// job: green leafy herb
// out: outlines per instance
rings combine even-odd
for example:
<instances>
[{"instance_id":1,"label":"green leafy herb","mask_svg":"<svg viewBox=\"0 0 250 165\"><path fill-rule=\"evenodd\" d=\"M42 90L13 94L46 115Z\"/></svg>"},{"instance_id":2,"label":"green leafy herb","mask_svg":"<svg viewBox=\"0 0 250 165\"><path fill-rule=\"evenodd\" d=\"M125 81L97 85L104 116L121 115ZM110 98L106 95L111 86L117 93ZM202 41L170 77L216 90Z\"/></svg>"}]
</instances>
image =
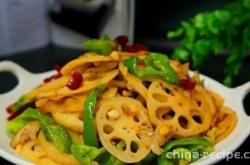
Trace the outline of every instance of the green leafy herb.
<instances>
[{"instance_id":1,"label":"green leafy herb","mask_svg":"<svg viewBox=\"0 0 250 165\"><path fill-rule=\"evenodd\" d=\"M168 32L167 36L170 38L180 38L180 43L174 51L172 55L173 57L182 61L192 61L192 67L195 68L205 65L205 60L211 55L220 55L224 51L229 55L226 62L225 77L223 81L225 85L232 86L233 84L233 78L237 76L241 68L242 61L250 47L250 39L249 41L250 34L249 30L250 26L250 0L233 0L235 1L227 5L223 8L208 12L204 12L198 13L195 17L191 19L186 21L182 21L180 26L174 31Z\"/></svg>"}]
</instances>

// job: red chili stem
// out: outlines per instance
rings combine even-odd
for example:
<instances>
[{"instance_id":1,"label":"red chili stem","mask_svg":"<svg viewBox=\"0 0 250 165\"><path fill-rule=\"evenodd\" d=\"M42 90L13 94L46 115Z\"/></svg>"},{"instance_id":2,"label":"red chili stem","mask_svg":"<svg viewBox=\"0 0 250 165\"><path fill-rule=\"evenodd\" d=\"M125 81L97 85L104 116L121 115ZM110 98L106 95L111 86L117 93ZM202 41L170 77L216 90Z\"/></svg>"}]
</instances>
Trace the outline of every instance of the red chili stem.
<instances>
[{"instance_id":1,"label":"red chili stem","mask_svg":"<svg viewBox=\"0 0 250 165\"><path fill-rule=\"evenodd\" d=\"M62 75L59 73L56 74L44 79L44 83L47 83L53 80L60 78Z\"/></svg>"}]
</instances>

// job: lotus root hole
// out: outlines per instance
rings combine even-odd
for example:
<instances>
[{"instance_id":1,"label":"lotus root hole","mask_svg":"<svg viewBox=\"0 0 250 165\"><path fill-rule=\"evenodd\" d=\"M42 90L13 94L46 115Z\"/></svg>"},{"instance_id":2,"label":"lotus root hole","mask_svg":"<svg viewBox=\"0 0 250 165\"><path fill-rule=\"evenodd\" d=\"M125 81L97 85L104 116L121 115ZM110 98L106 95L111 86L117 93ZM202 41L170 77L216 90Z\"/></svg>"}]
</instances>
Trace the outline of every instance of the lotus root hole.
<instances>
[{"instance_id":1,"label":"lotus root hole","mask_svg":"<svg viewBox=\"0 0 250 165\"><path fill-rule=\"evenodd\" d=\"M130 148L131 152L136 153L137 152L139 148L138 144L134 141L133 140L130 144Z\"/></svg>"},{"instance_id":2,"label":"lotus root hole","mask_svg":"<svg viewBox=\"0 0 250 165\"><path fill-rule=\"evenodd\" d=\"M135 114L133 117L133 120L138 123L139 122L140 122L139 116Z\"/></svg>"},{"instance_id":3,"label":"lotus root hole","mask_svg":"<svg viewBox=\"0 0 250 165\"><path fill-rule=\"evenodd\" d=\"M196 102L199 107L201 106L202 102L199 100L196 101Z\"/></svg>"},{"instance_id":4,"label":"lotus root hole","mask_svg":"<svg viewBox=\"0 0 250 165\"><path fill-rule=\"evenodd\" d=\"M182 116L181 115L178 119L178 121L181 127L185 129L188 129L188 121L186 117Z\"/></svg>"},{"instance_id":5,"label":"lotus root hole","mask_svg":"<svg viewBox=\"0 0 250 165\"><path fill-rule=\"evenodd\" d=\"M112 138L110 141L112 145L114 145L116 149L120 150L121 151L125 151L126 149L126 145L125 141L119 138Z\"/></svg>"},{"instance_id":6,"label":"lotus root hole","mask_svg":"<svg viewBox=\"0 0 250 165\"><path fill-rule=\"evenodd\" d=\"M200 124L202 124L202 120L200 116L199 115L195 115L193 117L192 115L192 119L197 123Z\"/></svg>"},{"instance_id":7,"label":"lotus root hole","mask_svg":"<svg viewBox=\"0 0 250 165\"><path fill-rule=\"evenodd\" d=\"M164 108L159 108L156 113L157 118L160 120L169 120L173 118L174 118L175 114L174 110L172 108L168 107Z\"/></svg>"}]
</instances>

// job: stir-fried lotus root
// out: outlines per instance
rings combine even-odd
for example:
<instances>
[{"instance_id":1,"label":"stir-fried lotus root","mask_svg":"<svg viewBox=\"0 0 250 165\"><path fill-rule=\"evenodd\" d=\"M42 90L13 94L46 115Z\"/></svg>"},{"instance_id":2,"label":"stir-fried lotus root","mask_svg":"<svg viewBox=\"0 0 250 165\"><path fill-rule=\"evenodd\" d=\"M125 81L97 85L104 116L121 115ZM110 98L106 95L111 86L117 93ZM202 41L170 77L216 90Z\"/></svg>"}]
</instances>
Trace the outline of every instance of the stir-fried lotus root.
<instances>
[{"instance_id":1,"label":"stir-fried lotus root","mask_svg":"<svg viewBox=\"0 0 250 165\"><path fill-rule=\"evenodd\" d=\"M213 134L212 139L213 141L214 139L214 143L217 143L225 138L232 132L235 127L237 123L237 118L235 118L235 112L233 111L228 107L223 106L218 113L214 121L214 128L213 126L211 130L209 130L208 135L209 137L209 134ZM211 139L211 136L210 137Z\"/></svg>"},{"instance_id":2,"label":"stir-fried lotus root","mask_svg":"<svg viewBox=\"0 0 250 165\"><path fill-rule=\"evenodd\" d=\"M150 86L148 90L147 101L147 105L151 122L157 127L158 126L166 125L172 128L175 136L180 137L184 137L196 135L205 131L209 129L211 123L215 112L215 108L212 100L203 88L197 85L195 89L191 91L188 91L160 81L154 81Z\"/></svg>"},{"instance_id":3,"label":"stir-fried lotus root","mask_svg":"<svg viewBox=\"0 0 250 165\"><path fill-rule=\"evenodd\" d=\"M97 111L96 118L96 122L100 139L105 149L122 161L128 163L138 162L146 156L150 152L151 148L150 139L153 134L153 130L150 123L148 116L147 111L139 101L135 99L127 97L113 97L115 98L104 100L101 105ZM125 143L122 148L116 147L120 143Z\"/></svg>"},{"instance_id":4,"label":"stir-fried lotus root","mask_svg":"<svg viewBox=\"0 0 250 165\"><path fill-rule=\"evenodd\" d=\"M15 135L11 142L11 146L20 154L37 164L91 165L95 163L101 164L126 164L135 163L143 164L152 155L157 158L147 164L154 164L166 154L166 145L177 140L199 137L206 141L210 140L207 144L212 146L225 138L233 131L237 123L237 118L235 113L224 105L224 100L216 93L202 86L198 74L192 77L188 75L188 64L181 64L180 62L171 60L161 54L146 52L139 54L118 51L114 51L107 55L88 53L67 63L58 73L59 77L46 81L23 96L25 101L19 100L14 105L22 106L31 105L22 114L16 117L16 111L11 112L10 116L14 117L8 123L9 128ZM182 152L190 149L180 145L180 150L174 147L170 148ZM73 75L79 75L81 82ZM72 88L72 80L77 86ZM16 123L20 123L20 127L16 128ZM73 147L80 144L81 148ZM170 164L167 158L166 163Z\"/></svg>"}]
</instances>

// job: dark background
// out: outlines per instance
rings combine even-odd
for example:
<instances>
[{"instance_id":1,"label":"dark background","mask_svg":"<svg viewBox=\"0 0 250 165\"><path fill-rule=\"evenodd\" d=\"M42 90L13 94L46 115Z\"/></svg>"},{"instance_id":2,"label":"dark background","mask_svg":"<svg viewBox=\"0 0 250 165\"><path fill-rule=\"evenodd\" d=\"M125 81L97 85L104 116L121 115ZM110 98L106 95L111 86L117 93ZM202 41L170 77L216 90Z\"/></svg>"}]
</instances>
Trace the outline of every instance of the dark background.
<instances>
[{"instance_id":1,"label":"dark background","mask_svg":"<svg viewBox=\"0 0 250 165\"><path fill-rule=\"evenodd\" d=\"M176 46L176 42L168 40L166 36L166 32L173 29L180 24L181 21L191 18L198 12L210 11L222 7L231 0L175 0L171 1L165 0L154 0L154 2L147 0L136 0L136 4L135 33L135 40L138 42L144 43L158 49L162 49L169 52Z\"/></svg>"},{"instance_id":2,"label":"dark background","mask_svg":"<svg viewBox=\"0 0 250 165\"><path fill-rule=\"evenodd\" d=\"M177 43L176 41L171 41L166 38L166 31L174 28L181 20L192 17L196 13L200 11L208 11L222 6L228 1L224 0L176 0L172 1L162 0L154 0L154 2L145 0L136 0L135 36L135 41L138 43L143 43L148 46L151 51L159 51L170 54ZM53 64L58 64L62 65L84 52L84 50L70 49L52 45L45 46L47 47L20 53L19 53L4 57L0 57L0 61L5 60L11 60L19 64L31 72L38 73L50 70L52 69ZM225 62L225 56L218 56L207 60L203 68L199 69L202 73L219 81L221 81L223 77L223 69ZM16 85L17 81L15 77L7 73L0 73L0 93L3 93L11 89ZM235 82L235 86L240 85L250 80L250 55L243 62L243 66L239 76ZM232 159L229 161L223 160L217 164L225 164L229 165L240 164L250 164L250 159ZM250 136L237 151L242 153L246 152L250 152ZM245 109L248 109L247 113L250 114L250 95L249 93L244 102ZM1 165L12 164L0 158Z\"/></svg>"}]
</instances>

